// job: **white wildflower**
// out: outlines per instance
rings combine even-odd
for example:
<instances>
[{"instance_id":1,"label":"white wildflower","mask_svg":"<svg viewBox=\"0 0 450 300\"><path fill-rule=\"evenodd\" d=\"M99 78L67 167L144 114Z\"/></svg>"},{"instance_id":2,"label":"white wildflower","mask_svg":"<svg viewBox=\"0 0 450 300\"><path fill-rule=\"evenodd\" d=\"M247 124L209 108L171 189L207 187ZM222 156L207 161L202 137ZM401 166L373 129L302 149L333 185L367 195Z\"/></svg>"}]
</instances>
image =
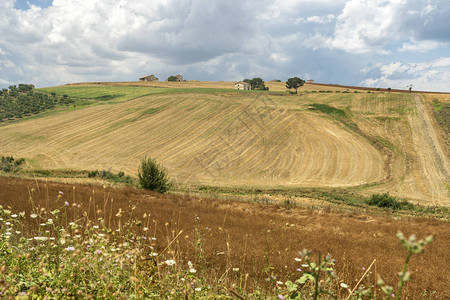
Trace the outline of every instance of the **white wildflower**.
<instances>
[{"instance_id":1,"label":"white wildflower","mask_svg":"<svg viewBox=\"0 0 450 300\"><path fill-rule=\"evenodd\" d=\"M339 285L343 288L348 289L348 285L344 283L342 283Z\"/></svg>"},{"instance_id":2,"label":"white wildflower","mask_svg":"<svg viewBox=\"0 0 450 300\"><path fill-rule=\"evenodd\" d=\"M176 264L176 261L174 260L166 260L165 262L168 266L172 266Z\"/></svg>"},{"instance_id":3,"label":"white wildflower","mask_svg":"<svg viewBox=\"0 0 450 300\"><path fill-rule=\"evenodd\" d=\"M193 265L194 264L190 261L188 261L189 271L189 272L193 274L197 272Z\"/></svg>"}]
</instances>

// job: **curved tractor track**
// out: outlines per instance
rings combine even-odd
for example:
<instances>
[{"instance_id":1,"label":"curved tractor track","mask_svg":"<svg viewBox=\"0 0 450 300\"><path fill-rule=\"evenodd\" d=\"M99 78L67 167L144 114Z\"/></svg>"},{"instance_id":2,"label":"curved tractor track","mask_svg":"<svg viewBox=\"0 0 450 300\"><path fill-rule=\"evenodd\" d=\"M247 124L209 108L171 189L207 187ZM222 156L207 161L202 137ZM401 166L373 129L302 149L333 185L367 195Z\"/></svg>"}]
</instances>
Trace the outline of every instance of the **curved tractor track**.
<instances>
[{"instance_id":1,"label":"curved tractor track","mask_svg":"<svg viewBox=\"0 0 450 300\"><path fill-rule=\"evenodd\" d=\"M147 155L155 158L169 169L172 179L181 184L246 185L341 186L352 186L376 182L385 178L383 167L383 155L365 139L346 130L325 116L303 109L292 109L290 105L280 105L267 97L218 96L214 95L183 94L178 96L168 95L146 97L112 105L97 106L0 127L2 143L0 152L28 158L35 162L35 167L46 168L103 169L122 170L130 174L135 174L141 158Z\"/></svg>"}]
</instances>

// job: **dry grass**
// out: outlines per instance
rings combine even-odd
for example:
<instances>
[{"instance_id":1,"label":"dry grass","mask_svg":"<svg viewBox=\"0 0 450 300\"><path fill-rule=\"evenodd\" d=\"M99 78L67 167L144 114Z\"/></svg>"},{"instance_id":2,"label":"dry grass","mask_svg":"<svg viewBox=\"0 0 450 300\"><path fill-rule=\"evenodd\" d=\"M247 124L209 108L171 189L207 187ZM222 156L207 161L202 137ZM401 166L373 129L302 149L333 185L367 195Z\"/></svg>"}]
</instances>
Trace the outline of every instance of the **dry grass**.
<instances>
[{"instance_id":1,"label":"dry grass","mask_svg":"<svg viewBox=\"0 0 450 300\"><path fill-rule=\"evenodd\" d=\"M448 244L450 237L449 223L430 219L397 219L387 216L378 216L355 213L341 213L330 210L314 210L302 208L287 209L278 205L261 205L197 198L185 196L161 195L129 188L117 189L26 180L0 177L0 203L4 206L10 205L14 211L30 211L29 192L34 189L33 198L36 203L52 207L55 195L61 190L64 194L61 200L79 204L95 219L100 208L107 215L111 215L108 207L113 207L113 215L121 208L126 214L131 204L137 206L138 218L145 213L151 216L142 220L158 237L157 246L160 251L183 229L183 234L169 249L181 262L188 257L198 256L198 242L200 238L203 258L210 271L208 278L215 282L222 277L228 281L223 283L230 287L247 277L247 289L257 285L271 288L274 284L264 281L270 274L283 281L290 274L297 272L298 264L294 259L304 247L323 254L329 253L337 260L336 269L340 279L351 286L360 278L373 259L377 259L376 265L363 282L367 285L374 282L379 274L391 285L397 283L397 273L401 268L406 253L394 235L398 229L408 235L414 233L421 238L431 234L436 238L423 255L412 257L409 268L412 274L412 281L405 286L403 296L407 299L419 299L424 291L436 291L438 299L450 298L450 291L445 270L449 267L450 255ZM231 268L240 268L236 276L224 276ZM113 217L112 226L117 221Z\"/></svg>"}]
</instances>

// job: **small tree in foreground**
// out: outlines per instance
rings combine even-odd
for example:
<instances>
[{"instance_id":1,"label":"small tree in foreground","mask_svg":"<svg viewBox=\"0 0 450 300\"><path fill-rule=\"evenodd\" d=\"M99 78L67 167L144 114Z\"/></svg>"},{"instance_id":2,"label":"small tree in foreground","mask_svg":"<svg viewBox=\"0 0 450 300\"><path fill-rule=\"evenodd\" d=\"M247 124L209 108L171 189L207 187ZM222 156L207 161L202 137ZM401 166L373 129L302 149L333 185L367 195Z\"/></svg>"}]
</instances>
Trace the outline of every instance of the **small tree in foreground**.
<instances>
[{"instance_id":1,"label":"small tree in foreground","mask_svg":"<svg viewBox=\"0 0 450 300\"><path fill-rule=\"evenodd\" d=\"M304 85L305 81L302 79L298 77L293 77L295 78L289 78L287 82L286 81L286 86L289 90L293 88L294 89L295 89L297 95L297 92L298 88Z\"/></svg>"},{"instance_id":2,"label":"small tree in foreground","mask_svg":"<svg viewBox=\"0 0 450 300\"><path fill-rule=\"evenodd\" d=\"M168 178L167 171L164 167L160 165L153 159L146 157L142 159L141 166L139 167L138 174L139 182L141 187L148 190L151 190L163 193L167 191L169 187L169 182Z\"/></svg>"}]
</instances>

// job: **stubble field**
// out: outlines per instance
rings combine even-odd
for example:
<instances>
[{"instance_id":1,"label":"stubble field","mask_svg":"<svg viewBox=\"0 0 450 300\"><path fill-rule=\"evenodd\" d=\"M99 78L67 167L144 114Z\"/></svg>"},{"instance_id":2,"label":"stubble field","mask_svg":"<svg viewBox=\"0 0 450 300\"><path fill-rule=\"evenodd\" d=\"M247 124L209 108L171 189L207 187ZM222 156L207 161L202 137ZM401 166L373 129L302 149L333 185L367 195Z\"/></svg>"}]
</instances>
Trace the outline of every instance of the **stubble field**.
<instances>
[{"instance_id":1,"label":"stubble field","mask_svg":"<svg viewBox=\"0 0 450 300\"><path fill-rule=\"evenodd\" d=\"M167 168L174 183L182 186L197 185L266 188L278 186L289 188L305 187L352 188L366 194L389 191L394 195L427 205L449 205L448 177L449 165L438 136L425 108L428 103L420 96L392 93L344 93L328 92L321 86L319 92L312 92L315 85L306 85L299 95L276 94L285 83L270 83L273 93L234 91L226 88L226 83L207 83L190 82L170 83L179 88L171 88L161 81L156 88L147 83L102 84L76 85L43 89L83 99L104 99L93 106L0 126L1 154L27 158L31 168L40 169L109 170L135 175L140 161L145 156L153 157ZM323 105L319 109L310 105Z\"/></svg>"}]
</instances>

